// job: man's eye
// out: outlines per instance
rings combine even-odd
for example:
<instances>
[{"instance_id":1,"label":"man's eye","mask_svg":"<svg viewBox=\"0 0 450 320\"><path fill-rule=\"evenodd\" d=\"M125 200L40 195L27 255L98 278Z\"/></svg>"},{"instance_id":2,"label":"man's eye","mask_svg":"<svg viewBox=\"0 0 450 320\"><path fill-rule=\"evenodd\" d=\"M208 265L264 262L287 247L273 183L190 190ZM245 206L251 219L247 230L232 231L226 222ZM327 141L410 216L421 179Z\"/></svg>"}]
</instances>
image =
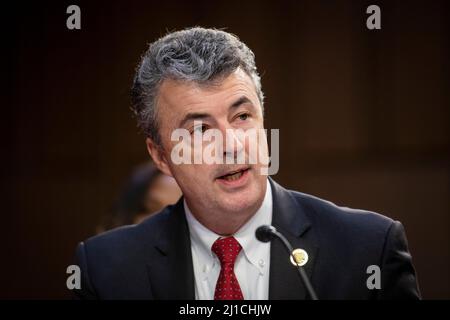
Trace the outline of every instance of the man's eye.
<instances>
[{"instance_id":1,"label":"man's eye","mask_svg":"<svg viewBox=\"0 0 450 320\"><path fill-rule=\"evenodd\" d=\"M243 121L247 120L247 119L249 116L249 114L245 114L247 113L239 115L239 119Z\"/></svg>"},{"instance_id":2,"label":"man's eye","mask_svg":"<svg viewBox=\"0 0 450 320\"><path fill-rule=\"evenodd\" d=\"M202 126L198 126L194 127L192 133L196 133L194 132L200 133L204 133L206 130L207 129L205 125L200 125Z\"/></svg>"}]
</instances>

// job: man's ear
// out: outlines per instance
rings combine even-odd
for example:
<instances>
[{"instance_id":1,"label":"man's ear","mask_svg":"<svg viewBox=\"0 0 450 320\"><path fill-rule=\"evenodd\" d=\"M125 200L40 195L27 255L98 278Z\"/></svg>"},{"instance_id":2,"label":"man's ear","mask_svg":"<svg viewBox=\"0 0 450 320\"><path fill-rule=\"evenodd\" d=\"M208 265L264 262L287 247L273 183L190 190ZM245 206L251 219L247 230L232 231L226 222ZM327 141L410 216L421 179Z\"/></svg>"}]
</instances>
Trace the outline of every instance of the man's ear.
<instances>
[{"instance_id":1,"label":"man's ear","mask_svg":"<svg viewBox=\"0 0 450 320\"><path fill-rule=\"evenodd\" d=\"M163 148L159 144L155 143L152 139L148 138L146 138L146 143L147 149L154 163L160 171L169 176L173 176L172 175L166 156L165 156Z\"/></svg>"}]
</instances>

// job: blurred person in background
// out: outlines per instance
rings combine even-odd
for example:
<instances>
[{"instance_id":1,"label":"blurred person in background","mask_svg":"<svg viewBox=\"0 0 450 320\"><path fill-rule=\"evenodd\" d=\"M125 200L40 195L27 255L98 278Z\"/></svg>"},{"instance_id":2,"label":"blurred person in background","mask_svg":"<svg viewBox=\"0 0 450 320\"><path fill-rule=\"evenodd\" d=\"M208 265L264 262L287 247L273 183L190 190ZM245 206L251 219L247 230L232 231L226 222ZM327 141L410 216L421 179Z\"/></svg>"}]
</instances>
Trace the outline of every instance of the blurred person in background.
<instances>
[{"instance_id":1,"label":"blurred person in background","mask_svg":"<svg viewBox=\"0 0 450 320\"><path fill-rule=\"evenodd\" d=\"M137 224L168 205L176 203L182 194L178 185L173 178L164 174L150 162L139 166L134 170L125 183L123 188L111 211L103 217L99 226L97 227L96 232L99 233L125 225Z\"/></svg>"}]
</instances>

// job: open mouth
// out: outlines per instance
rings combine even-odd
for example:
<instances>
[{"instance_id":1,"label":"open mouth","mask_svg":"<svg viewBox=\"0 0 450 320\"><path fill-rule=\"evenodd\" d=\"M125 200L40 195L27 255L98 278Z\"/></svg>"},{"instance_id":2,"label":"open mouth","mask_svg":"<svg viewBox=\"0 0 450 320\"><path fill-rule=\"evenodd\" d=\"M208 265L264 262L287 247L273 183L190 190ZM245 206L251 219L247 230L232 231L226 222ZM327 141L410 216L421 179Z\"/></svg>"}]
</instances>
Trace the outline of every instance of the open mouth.
<instances>
[{"instance_id":1,"label":"open mouth","mask_svg":"<svg viewBox=\"0 0 450 320\"><path fill-rule=\"evenodd\" d=\"M245 168L227 174L219 177L217 178L227 181L236 181L240 179L249 169L250 168Z\"/></svg>"}]
</instances>

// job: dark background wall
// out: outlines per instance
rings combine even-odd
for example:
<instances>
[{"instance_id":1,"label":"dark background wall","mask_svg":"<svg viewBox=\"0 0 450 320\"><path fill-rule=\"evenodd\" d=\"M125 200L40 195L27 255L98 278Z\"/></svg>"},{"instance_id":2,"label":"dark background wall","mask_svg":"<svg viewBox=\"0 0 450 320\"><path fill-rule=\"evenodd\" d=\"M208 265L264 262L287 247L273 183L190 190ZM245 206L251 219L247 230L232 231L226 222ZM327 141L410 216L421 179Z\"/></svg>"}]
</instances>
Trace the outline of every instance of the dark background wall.
<instances>
[{"instance_id":1,"label":"dark background wall","mask_svg":"<svg viewBox=\"0 0 450 320\"><path fill-rule=\"evenodd\" d=\"M342 205L373 210L402 221L405 225L424 298L450 298L449 111L449 6L447 1L227 1L206 1L61 1L57 4L38 2L24 3L3 9L4 50L7 54L5 94L2 103L2 165L1 176L3 201L1 231L2 242L0 298L66 298L66 267L70 264L76 243L93 234L101 215L109 209L124 179L133 167L147 159L143 136L139 135L130 113L128 92L136 64L146 45L167 31L196 25L223 28L236 34L254 50L266 95L266 127L280 129L280 171L274 178L285 186L322 197ZM365 27L368 4L378 4L382 11L382 30L370 31ZM66 27L66 7L77 3L81 8L82 30L70 32Z\"/></svg>"}]
</instances>

